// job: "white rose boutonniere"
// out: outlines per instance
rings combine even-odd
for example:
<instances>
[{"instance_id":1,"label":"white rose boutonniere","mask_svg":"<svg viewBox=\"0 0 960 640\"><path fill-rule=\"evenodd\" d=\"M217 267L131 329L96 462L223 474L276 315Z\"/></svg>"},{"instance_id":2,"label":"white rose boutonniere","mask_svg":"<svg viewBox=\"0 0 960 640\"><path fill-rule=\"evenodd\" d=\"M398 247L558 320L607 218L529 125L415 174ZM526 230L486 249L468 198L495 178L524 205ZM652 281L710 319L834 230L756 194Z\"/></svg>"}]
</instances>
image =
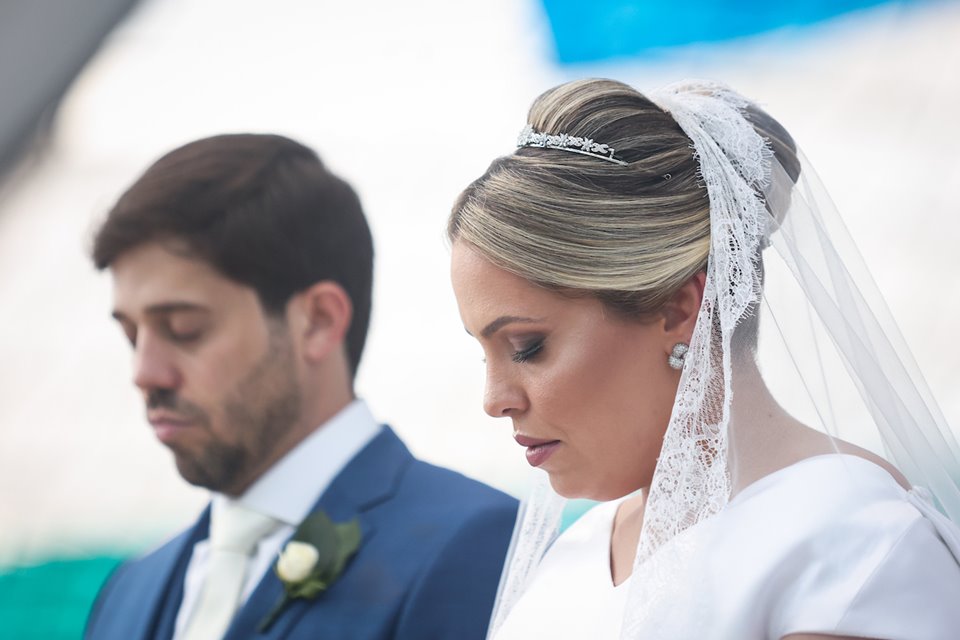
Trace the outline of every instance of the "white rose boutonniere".
<instances>
[{"instance_id":1,"label":"white rose boutonniere","mask_svg":"<svg viewBox=\"0 0 960 640\"><path fill-rule=\"evenodd\" d=\"M283 584L285 594L259 626L260 633L266 631L294 599L313 599L330 587L343 571L347 563L358 550L361 538L359 523L355 520L345 523L334 523L324 512L315 512L306 518L280 553L274 570Z\"/></svg>"},{"instance_id":2,"label":"white rose boutonniere","mask_svg":"<svg viewBox=\"0 0 960 640\"><path fill-rule=\"evenodd\" d=\"M291 540L282 550L276 565L276 571L280 579L285 583L299 583L308 578L319 560L319 552L312 544Z\"/></svg>"}]
</instances>

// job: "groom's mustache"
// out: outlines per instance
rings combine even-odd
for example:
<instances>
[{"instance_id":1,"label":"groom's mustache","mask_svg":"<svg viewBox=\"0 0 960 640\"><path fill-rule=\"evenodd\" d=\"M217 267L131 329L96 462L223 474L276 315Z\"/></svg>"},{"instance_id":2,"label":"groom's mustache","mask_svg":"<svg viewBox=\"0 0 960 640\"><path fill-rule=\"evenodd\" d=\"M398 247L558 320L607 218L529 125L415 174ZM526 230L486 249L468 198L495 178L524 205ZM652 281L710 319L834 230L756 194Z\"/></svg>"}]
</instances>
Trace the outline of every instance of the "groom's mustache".
<instances>
[{"instance_id":1,"label":"groom's mustache","mask_svg":"<svg viewBox=\"0 0 960 640\"><path fill-rule=\"evenodd\" d=\"M194 421L207 422L207 417L205 412L197 406L179 397L175 391L168 389L155 389L148 392L146 400L146 407L148 411L162 409L166 409L177 414L185 420Z\"/></svg>"}]
</instances>

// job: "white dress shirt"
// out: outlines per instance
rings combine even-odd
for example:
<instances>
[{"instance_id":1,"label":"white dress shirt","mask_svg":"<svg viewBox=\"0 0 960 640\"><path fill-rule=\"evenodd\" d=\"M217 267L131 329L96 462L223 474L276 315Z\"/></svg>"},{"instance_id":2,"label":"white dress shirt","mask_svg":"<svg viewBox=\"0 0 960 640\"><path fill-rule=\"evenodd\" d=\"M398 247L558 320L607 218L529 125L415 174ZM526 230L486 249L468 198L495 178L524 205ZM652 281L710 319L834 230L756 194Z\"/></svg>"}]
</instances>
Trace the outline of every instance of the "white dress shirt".
<instances>
[{"instance_id":1,"label":"white dress shirt","mask_svg":"<svg viewBox=\"0 0 960 640\"><path fill-rule=\"evenodd\" d=\"M362 400L355 400L326 423L317 429L274 465L241 496L235 499L216 493L212 494L211 508L215 515L228 501L235 500L245 507L274 518L283 524L277 530L260 542L251 561L241 596L241 608L277 558L283 544L310 512L317 500L348 462L380 432L381 428ZM210 551L208 539L196 543L185 575L183 597L177 616L173 640L181 638L199 596L206 574Z\"/></svg>"}]
</instances>

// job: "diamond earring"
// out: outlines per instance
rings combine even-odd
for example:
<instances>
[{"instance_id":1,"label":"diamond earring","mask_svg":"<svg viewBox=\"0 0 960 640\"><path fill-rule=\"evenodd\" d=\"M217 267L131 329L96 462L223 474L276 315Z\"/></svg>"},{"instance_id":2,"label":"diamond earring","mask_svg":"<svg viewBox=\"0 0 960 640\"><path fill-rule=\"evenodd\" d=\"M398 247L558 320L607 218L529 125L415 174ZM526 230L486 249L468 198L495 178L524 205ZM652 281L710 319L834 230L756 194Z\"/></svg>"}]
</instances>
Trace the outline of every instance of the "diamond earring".
<instances>
[{"instance_id":1,"label":"diamond earring","mask_svg":"<svg viewBox=\"0 0 960 640\"><path fill-rule=\"evenodd\" d=\"M668 359L669 366L676 370L680 370L683 368L685 357L690 347L686 343L680 342L675 344Z\"/></svg>"}]
</instances>

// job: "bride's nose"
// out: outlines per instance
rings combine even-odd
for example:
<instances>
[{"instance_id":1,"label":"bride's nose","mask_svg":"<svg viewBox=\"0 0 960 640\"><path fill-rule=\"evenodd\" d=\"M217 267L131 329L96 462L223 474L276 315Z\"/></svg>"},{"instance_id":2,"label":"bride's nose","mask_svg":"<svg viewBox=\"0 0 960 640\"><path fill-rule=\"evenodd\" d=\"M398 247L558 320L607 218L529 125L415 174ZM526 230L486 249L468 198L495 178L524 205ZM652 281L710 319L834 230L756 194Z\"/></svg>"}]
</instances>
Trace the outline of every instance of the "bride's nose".
<instances>
[{"instance_id":1,"label":"bride's nose","mask_svg":"<svg viewBox=\"0 0 960 640\"><path fill-rule=\"evenodd\" d=\"M483 403L485 412L492 417L514 417L528 408L528 399L521 385L503 373L492 370L488 365Z\"/></svg>"}]
</instances>

